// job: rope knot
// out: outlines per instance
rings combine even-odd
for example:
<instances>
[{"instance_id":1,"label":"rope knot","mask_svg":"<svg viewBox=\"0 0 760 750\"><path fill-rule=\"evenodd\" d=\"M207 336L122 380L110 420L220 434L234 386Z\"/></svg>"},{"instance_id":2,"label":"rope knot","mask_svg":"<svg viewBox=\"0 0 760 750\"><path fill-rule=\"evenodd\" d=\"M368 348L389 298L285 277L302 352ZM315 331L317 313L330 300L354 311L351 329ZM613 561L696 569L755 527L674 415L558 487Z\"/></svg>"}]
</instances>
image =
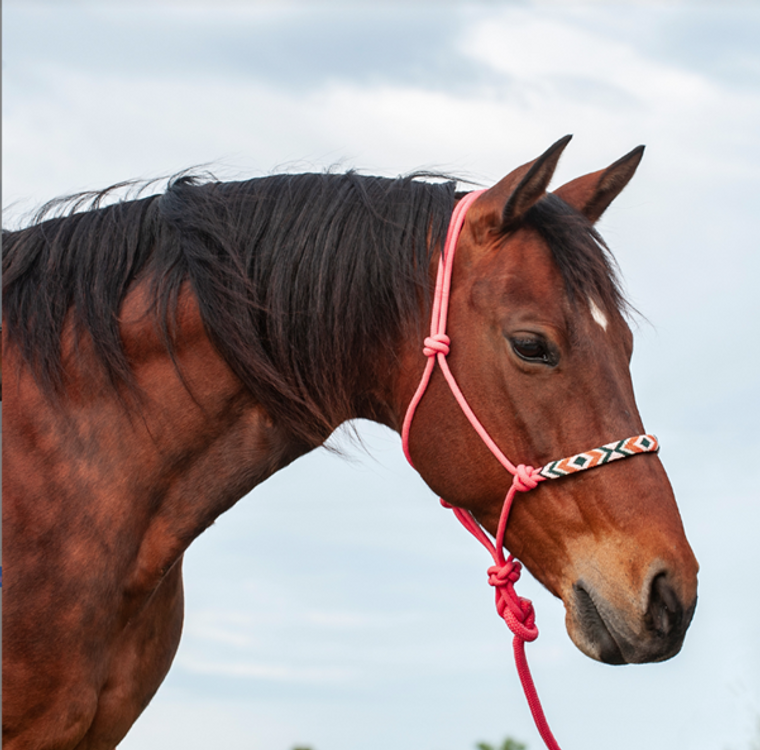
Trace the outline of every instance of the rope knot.
<instances>
[{"instance_id":1,"label":"rope knot","mask_svg":"<svg viewBox=\"0 0 760 750\"><path fill-rule=\"evenodd\" d=\"M521 564L510 556L504 563L492 566L488 570L488 581L495 589L497 611L514 635L523 641L531 642L538 637L538 630L535 624L535 615L532 603L529 599L519 596L514 589L514 584L519 580L522 568Z\"/></svg>"},{"instance_id":2,"label":"rope knot","mask_svg":"<svg viewBox=\"0 0 760 750\"><path fill-rule=\"evenodd\" d=\"M445 333L439 333L425 338L423 352L426 357L433 357L440 353L446 356L449 354L450 348L450 339Z\"/></svg>"},{"instance_id":3,"label":"rope knot","mask_svg":"<svg viewBox=\"0 0 760 750\"><path fill-rule=\"evenodd\" d=\"M513 585L519 580L521 573L521 563L509 559L502 565L494 565L488 568L488 584L498 589L505 587L509 584Z\"/></svg>"},{"instance_id":4,"label":"rope knot","mask_svg":"<svg viewBox=\"0 0 760 750\"><path fill-rule=\"evenodd\" d=\"M539 473L540 470L520 463L516 468L513 480L513 484L516 490L522 492L526 492L535 488L544 479Z\"/></svg>"}]
</instances>

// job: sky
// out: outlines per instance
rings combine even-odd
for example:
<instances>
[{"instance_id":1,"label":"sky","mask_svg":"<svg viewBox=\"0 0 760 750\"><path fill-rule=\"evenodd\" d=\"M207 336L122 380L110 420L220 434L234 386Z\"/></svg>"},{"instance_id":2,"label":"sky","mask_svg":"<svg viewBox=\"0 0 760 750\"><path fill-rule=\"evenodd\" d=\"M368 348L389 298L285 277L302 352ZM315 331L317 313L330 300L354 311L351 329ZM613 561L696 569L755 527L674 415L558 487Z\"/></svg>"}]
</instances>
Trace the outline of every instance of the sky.
<instances>
[{"instance_id":1,"label":"sky","mask_svg":"<svg viewBox=\"0 0 760 750\"><path fill-rule=\"evenodd\" d=\"M31 210L53 197L133 179L161 178L188 168L206 169L225 179L341 167L384 176L436 168L488 186L568 133L575 134L558 167L555 185L606 166L641 142L648 147L636 177L598 225L620 264L627 293L642 315L635 326L634 383L646 427L658 436L690 540L701 564L699 604L681 655L663 664L613 667L592 662L574 647L564 629L564 607L526 574L518 590L534 600L541 635L527 653L551 725L564 750L636 749L755 750L760 746L760 611L756 572L760 566L759 435L760 302L757 197L760 193L760 7L752 3L490 3L34 2L3 2L3 226L18 227ZM337 434L344 457L317 449L254 490L194 543L185 557L186 615L184 636L171 673L120 748L287 750L301 744L320 750L471 750L477 741L500 742L507 735L540 749L511 659L510 635L495 613L485 577L488 556L456 523L402 458L399 436L374 424L359 423L363 447Z\"/></svg>"}]
</instances>

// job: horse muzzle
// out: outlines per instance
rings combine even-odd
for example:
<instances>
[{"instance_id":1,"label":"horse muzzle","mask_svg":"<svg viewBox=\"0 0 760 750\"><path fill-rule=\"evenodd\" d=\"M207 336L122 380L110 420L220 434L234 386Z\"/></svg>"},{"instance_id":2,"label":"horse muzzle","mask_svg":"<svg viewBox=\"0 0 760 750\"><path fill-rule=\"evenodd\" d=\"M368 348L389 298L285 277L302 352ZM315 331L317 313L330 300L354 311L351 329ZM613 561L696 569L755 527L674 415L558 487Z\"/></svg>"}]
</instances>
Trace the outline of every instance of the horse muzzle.
<instances>
[{"instance_id":1,"label":"horse muzzle","mask_svg":"<svg viewBox=\"0 0 760 750\"><path fill-rule=\"evenodd\" d=\"M581 579L572 585L572 595L566 604L568 633L578 648L592 658L610 664L639 663L665 661L679 652L696 607L697 596L681 593L667 572L660 570L649 577L640 595L631 602L632 607L620 602L614 603L600 592L599 588Z\"/></svg>"}]
</instances>

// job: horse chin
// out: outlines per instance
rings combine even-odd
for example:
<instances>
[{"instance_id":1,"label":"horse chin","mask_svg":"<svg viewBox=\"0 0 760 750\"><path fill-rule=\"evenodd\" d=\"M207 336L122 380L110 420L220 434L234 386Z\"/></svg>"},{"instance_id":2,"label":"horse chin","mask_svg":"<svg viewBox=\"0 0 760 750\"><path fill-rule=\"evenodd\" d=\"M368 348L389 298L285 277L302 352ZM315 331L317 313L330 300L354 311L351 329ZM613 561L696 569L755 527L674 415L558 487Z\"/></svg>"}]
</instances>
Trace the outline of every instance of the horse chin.
<instances>
[{"instance_id":1,"label":"horse chin","mask_svg":"<svg viewBox=\"0 0 760 750\"><path fill-rule=\"evenodd\" d=\"M582 585L577 584L573 585L573 606L567 608L567 627L568 633L575 644L584 654L596 660L611 664L620 664L627 663L618 644L601 615L592 598Z\"/></svg>"},{"instance_id":2,"label":"horse chin","mask_svg":"<svg viewBox=\"0 0 760 750\"><path fill-rule=\"evenodd\" d=\"M673 657L680 651L686 631L694 613L696 599L687 610L668 599L669 611L665 605L658 607L658 611L666 613L658 618L649 612L642 618L638 616L631 618L612 607L590 587L579 581L573 585L570 600L565 602L567 612L566 623L568 634L580 651L593 659L609 664L643 663L664 661ZM661 598L667 599L668 595L664 593Z\"/></svg>"}]
</instances>

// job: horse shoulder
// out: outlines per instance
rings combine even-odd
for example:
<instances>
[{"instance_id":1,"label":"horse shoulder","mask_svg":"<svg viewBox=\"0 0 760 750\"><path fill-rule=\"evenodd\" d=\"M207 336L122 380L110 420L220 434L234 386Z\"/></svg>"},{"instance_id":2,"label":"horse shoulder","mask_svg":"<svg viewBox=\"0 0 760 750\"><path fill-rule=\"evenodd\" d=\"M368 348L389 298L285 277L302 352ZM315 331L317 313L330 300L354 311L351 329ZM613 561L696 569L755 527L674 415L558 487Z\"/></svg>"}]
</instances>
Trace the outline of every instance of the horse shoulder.
<instances>
[{"instance_id":1,"label":"horse shoulder","mask_svg":"<svg viewBox=\"0 0 760 750\"><path fill-rule=\"evenodd\" d=\"M220 515L256 485L303 452L251 396L207 339L192 296L184 293L178 309L173 362L150 315L146 315L144 290L138 286L127 298L120 321L124 347L137 384L137 397L110 386L86 336L76 340L69 325L61 345L67 389L59 401L50 398L13 346L6 350L6 381L3 520L5 533L4 692L4 737L9 747L46 746L46 737L67 738L55 747L75 748L94 727L121 722L114 712L120 692L130 694L128 726L142 709L168 669L178 642L182 609L179 561L188 545ZM161 668L151 677L137 674L143 667L131 657L152 638L151 647Z\"/></svg>"}]
</instances>

